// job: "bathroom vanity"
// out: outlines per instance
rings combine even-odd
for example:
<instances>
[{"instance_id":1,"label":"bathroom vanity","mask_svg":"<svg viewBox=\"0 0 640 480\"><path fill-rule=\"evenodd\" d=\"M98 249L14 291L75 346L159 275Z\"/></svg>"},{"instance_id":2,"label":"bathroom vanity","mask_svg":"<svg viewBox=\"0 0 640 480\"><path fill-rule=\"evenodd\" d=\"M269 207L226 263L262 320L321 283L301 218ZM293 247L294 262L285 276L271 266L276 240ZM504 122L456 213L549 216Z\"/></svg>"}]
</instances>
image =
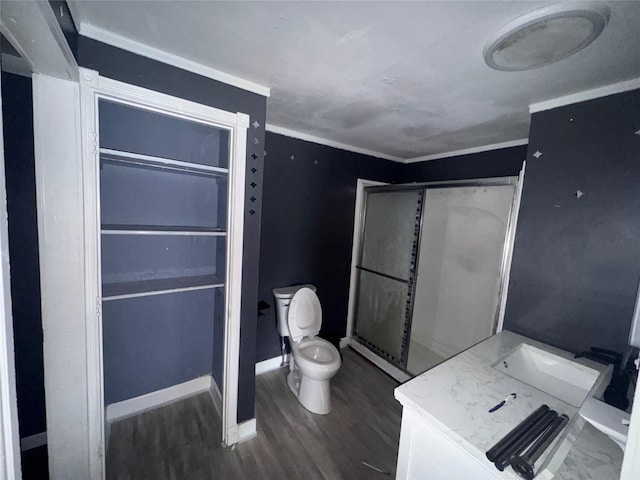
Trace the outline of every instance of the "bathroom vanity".
<instances>
[{"instance_id":1,"label":"bathroom vanity","mask_svg":"<svg viewBox=\"0 0 640 480\"><path fill-rule=\"evenodd\" d=\"M586 397L600 398L610 379L611 368L586 359L574 360L572 354L504 330L396 388L395 397L403 406L402 423L396 479L458 479L521 478L508 466L502 473L486 458L485 452L543 403L570 418L569 423L536 464L536 479L618 479L624 453L613 441L584 421L579 414L580 406ZM518 396L493 413L488 411L512 393ZM556 370L550 373L544 370L550 365Z\"/></svg>"}]
</instances>

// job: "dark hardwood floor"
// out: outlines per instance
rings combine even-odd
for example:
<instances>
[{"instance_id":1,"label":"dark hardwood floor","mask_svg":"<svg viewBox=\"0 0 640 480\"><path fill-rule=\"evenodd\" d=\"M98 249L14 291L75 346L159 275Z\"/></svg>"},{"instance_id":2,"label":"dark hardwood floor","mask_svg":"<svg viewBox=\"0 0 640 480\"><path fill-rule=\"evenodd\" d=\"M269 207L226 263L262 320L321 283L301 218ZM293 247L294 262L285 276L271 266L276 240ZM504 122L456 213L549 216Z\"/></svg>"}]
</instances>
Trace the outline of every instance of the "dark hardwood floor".
<instances>
[{"instance_id":1,"label":"dark hardwood floor","mask_svg":"<svg viewBox=\"0 0 640 480\"><path fill-rule=\"evenodd\" d=\"M258 436L229 450L221 445L220 423L208 394L203 394L112 424L107 456L107 480L139 480L280 479L359 479L394 478L401 419L401 408L392 395L397 383L352 350L343 349L343 365L332 381L332 412L327 415L315 415L303 409L286 385L286 368L264 374L256 378L256 416L258 424ZM385 472L381 473L362 464L363 461Z\"/></svg>"}]
</instances>

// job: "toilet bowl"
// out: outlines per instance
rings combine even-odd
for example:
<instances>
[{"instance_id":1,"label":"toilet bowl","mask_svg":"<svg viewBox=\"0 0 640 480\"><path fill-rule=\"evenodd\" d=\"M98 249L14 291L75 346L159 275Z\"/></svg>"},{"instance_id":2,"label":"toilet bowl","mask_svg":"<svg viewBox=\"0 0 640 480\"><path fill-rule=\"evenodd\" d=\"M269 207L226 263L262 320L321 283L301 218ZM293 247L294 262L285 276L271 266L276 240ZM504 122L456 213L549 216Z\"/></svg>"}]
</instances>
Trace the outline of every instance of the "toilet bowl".
<instances>
[{"instance_id":1,"label":"toilet bowl","mask_svg":"<svg viewBox=\"0 0 640 480\"><path fill-rule=\"evenodd\" d=\"M337 372L341 365L340 355L336 347L329 342L318 337L322 320L321 306L313 286L304 285L296 287L288 287L273 290L277 306L278 328L281 336L289 337L291 348L290 371L287 378L287 382L291 390L305 408L313 413L326 414L331 411L330 380Z\"/></svg>"}]
</instances>

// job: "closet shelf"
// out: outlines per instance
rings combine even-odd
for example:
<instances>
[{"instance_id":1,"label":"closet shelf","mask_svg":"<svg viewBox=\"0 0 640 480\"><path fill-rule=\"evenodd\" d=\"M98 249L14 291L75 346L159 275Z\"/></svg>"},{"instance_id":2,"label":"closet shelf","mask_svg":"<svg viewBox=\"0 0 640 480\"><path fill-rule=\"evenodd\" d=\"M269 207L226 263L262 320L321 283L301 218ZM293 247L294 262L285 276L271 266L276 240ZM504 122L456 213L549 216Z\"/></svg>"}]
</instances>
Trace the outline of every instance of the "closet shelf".
<instances>
[{"instance_id":1,"label":"closet shelf","mask_svg":"<svg viewBox=\"0 0 640 480\"><path fill-rule=\"evenodd\" d=\"M102 300L105 301L156 295L213 288L223 287L224 283L217 275L207 275L173 278L114 283L102 284Z\"/></svg>"},{"instance_id":2,"label":"closet shelf","mask_svg":"<svg viewBox=\"0 0 640 480\"><path fill-rule=\"evenodd\" d=\"M101 228L101 233L107 235L173 235L196 236L226 236L226 231L220 228L185 226L140 225L110 224L103 224Z\"/></svg>"},{"instance_id":3,"label":"closet shelf","mask_svg":"<svg viewBox=\"0 0 640 480\"><path fill-rule=\"evenodd\" d=\"M110 149L104 148L99 148L101 160L119 163L126 163L177 171L187 173L192 173L225 179L229 173L227 168L218 167L152 156Z\"/></svg>"}]
</instances>

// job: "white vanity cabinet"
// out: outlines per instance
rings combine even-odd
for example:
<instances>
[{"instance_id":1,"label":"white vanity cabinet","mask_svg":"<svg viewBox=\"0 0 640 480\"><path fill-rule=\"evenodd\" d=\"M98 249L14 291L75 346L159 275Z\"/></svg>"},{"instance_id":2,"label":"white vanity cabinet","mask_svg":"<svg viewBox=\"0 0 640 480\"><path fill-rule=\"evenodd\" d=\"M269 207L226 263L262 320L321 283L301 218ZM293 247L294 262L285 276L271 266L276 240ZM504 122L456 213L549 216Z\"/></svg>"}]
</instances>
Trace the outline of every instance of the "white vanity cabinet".
<instances>
[{"instance_id":1,"label":"white vanity cabinet","mask_svg":"<svg viewBox=\"0 0 640 480\"><path fill-rule=\"evenodd\" d=\"M403 410L401 432L396 474L396 480L407 479L417 480L428 479L442 479L461 480L503 478L511 478L506 474L502 474L494 468L489 468L464 450L448 437L443 434L414 412L410 408L405 406Z\"/></svg>"},{"instance_id":2,"label":"white vanity cabinet","mask_svg":"<svg viewBox=\"0 0 640 480\"><path fill-rule=\"evenodd\" d=\"M557 476L558 471L582 430L584 422L579 419L579 407L521 381L492 366L500 359L522 353L523 345L554 357L559 365L572 364L574 368L597 372L591 388L584 391L583 395L595 396L604 389L608 381L607 367L583 359L575 360L571 354L511 332L502 331L399 386L394 391L395 398L404 406L397 466L397 479L425 480L514 479L520 478L509 466L501 473L486 457L484 453L542 404L556 411L568 415L571 419L566 428L536 463L536 480L605 479L593 475L595 464L600 468L602 462L589 453L584 456L590 461L573 461L566 471L581 472L578 476ZM490 409L512 392L517 393L517 398L491 414ZM577 449L573 458L583 458Z\"/></svg>"}]
</instances>

